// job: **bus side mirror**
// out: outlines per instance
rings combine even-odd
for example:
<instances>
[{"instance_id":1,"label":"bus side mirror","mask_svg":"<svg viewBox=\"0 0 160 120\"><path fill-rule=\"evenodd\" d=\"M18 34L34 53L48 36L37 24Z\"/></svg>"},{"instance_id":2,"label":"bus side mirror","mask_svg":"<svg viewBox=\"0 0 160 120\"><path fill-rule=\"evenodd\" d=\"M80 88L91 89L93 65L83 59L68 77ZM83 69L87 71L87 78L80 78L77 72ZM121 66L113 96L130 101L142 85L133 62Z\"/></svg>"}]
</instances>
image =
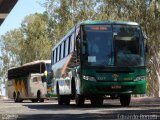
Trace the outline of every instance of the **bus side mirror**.
<instances>
[{"instance_id":1,"label":"bus side mirror","mask_svg":"<svg viewBox=\"0 0 160 120\"><path fill-rule=\"evenodd\" d=\"M45 69L44 73L44 77L47 78L48 74L48 73Z\"/></svg>"}]
</instances>

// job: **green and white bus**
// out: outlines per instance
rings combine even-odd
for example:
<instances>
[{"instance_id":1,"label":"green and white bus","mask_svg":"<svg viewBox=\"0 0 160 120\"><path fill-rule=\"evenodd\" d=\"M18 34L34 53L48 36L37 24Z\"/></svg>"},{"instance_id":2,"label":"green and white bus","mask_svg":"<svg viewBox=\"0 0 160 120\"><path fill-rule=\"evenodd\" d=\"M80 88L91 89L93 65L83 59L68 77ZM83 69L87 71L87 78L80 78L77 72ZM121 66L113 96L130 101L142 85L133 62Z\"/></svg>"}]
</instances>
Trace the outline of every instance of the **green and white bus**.
<instances>
[{"instance_id":1,"label":"green and white bus","mask_svg":"<svg viewBox=\"0 0 160 120\"><path fill-rule=\"evenodd\" d=\"M145 94L146 88L146 77L145 54L144 39L141 28L138 23L134 22L114 21L85 21L78 24L67 33L55 46L52 50L52 57L51 62L53 75L52 86L54 90L54 94L58 95L58 104L70 104L70 99L75 99L76 105L80 106L84 104L85 99L89 99L92 105L102 105L105 97L115 98L119 98L122 106L129 106L131 98L131 94Z\"/></svg>"}]
</instances>

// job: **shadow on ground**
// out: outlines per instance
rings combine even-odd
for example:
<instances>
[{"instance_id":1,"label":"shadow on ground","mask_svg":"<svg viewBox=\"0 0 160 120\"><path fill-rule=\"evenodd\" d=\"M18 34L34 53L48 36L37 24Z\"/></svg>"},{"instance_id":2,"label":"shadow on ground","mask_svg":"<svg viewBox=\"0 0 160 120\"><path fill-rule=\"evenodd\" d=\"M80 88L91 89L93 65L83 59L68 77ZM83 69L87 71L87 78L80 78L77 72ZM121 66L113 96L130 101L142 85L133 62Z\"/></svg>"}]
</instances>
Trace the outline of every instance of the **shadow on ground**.
<instances>
[{"instance_id":1,"label":"shadow on ground","mask_svg":"<svg viewBox=\"0 0 160 120\"><path fill-rule=\"evenodd\" d=\"M131 103L130 107L122 107L118 104L114 105L113 103L111 104L105 104L101 106L92 106L89 104L87 104L82 107L78 107L74 104L68 105L46 104L45 104L35 105L37 104L23 105L28 107L31 109L35 109L47 111L53 111L53 113L45 114L24 115L20 115L18 119L19 120L37 120L35 119L42 120L82 120L80 119L87 120L105 120L109 119L126 120L148 120L152 119L159 120L160 118L160 100L159 102L151 103L149 105L149 102L145 103L140 102L136 102L136 104L132 103ZM87 113L87 111L93 111L93 114L92 112ZM75 111L76 112L71 112L71 111ZM65 111L64 113L61 111Z\"/></svg>"}]
</instances>

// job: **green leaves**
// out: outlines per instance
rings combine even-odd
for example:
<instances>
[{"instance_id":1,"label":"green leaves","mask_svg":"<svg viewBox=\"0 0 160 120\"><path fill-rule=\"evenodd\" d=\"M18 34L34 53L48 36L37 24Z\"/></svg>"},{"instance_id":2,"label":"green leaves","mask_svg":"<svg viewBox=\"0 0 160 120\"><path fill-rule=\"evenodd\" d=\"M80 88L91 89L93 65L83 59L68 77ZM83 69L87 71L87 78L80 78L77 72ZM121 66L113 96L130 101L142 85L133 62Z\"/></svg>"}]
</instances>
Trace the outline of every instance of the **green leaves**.
<instances>
[{"instance_id":1,"label":"green leaves","mask_svg":"<svg viewBox=\"0 0 160 120\"><path fill-rule=\"evenodd\" d=\"M48 40L47 28L48 20L48 16L44 14L33 14L35 15L27 16L25 19L22 23L22 28L24 36L25 46L25 55L26 61L24 62L28 62L36 60L45 59L50 59L51 47L51 41Z\"/></svg>"}]
</instances>

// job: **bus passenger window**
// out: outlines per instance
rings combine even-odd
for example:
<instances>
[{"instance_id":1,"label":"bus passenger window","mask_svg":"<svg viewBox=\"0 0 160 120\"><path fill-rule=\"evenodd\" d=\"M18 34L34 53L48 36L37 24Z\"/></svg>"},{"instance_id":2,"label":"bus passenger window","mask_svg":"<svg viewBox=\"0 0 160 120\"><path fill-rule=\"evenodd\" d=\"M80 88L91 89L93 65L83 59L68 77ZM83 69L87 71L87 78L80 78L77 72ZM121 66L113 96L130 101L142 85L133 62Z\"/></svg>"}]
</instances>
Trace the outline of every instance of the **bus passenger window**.
<instances>
[{"instance_id":1,"label":"bus passenger window","mask_svg":"<svg viewBox=\"0 0 160 120\"><path fill-rule=\"evenodd\" d=\"M80 34L78 34L76 38L76 42L77 54L78 56L80 53Z\"/></svg>"},{"instance_id":2,"label":"bus passenger window","mask_svg":"<svg viewBox=\"0 0 160 120\"><path fill-rule=\"evenodd\" d=\"M62 43L59 47L59 60L61 60L61 51Z\"/></svg>"},{"instance_id":3,"label":"bus passenger window","mask_svg":"<svg viewBox=\"0 0 160 120\"><path fill-rule=\"evenodd\" d=\"M71 52L75 51L74 50L74 32L71 37Z\"/></svg>"},{"instance_id":4,"label":"bus passenger window","mask_svg":"<svg viewBox=\"0 0 160 120\"><path fill-rule=\"evenodd\" d=\"M65 48L66 44L66 39L64 42L64 46L63 51L64 49L63 54L63 59L65 56L65 52L66 52Z\"/></svg>"},{"instance_id":5,"label":"bus passenger window","mask_svg":"<svg viewBox=\"0 0 160 120\"><path fill-rule=\"evenodd\" d=\"M54 50L51 55L52 56L51 60L51 64L54 64Z\"/></svg>"},{"instance_id":6,"label":"bus passenger window","mask_svg":"<svg viewBox=\"0 0 160 120\"><path fill-rule=\"evenodd\" d=\"M56 55L57 51L56 53L57 50L55 48L54 53L54 65L56 62Z\"/></svg>"},{"instance_id":7,"label":"bus passenger window","mask_svg":"<svg viewBox=\"0 0 160 120\"><path fill-rule=\"evenodd\" d=\"M59 60L59 56L60 50L60 46L58 46L57 49L57 63Z\"/></svg>"},{"instance_id":8,"label":"bus passenger window","mask_svg":"<svg viewBox=\"0 0 160 120\"><path fill-rule=\"evenodd\" d=\"M68 43L68 54L70 54L71 50L71 36L69 36Z\"/></svg>"},{"instance_id":9,"label":"bus passenger window","mask_svg":"<svg viewBox=\"0 0 160 120\"><path fill-rule=\"evenodd\" d=\"M69 45L68 47L69 43L69 39L67 37L65 48L65 56L69 55L68 54L69 49L68 51L69 47Z\"/></svg>"},{"instance_id":10,"label":"bus passenger window","mask_svg":"<svg viewBox=\"0 0 160 120\"><path fill-rule=\"evenodd\" d=\"M61 45L61 59L63 59L64 53L64 41Z\"/></svg>"}]
</instances>

